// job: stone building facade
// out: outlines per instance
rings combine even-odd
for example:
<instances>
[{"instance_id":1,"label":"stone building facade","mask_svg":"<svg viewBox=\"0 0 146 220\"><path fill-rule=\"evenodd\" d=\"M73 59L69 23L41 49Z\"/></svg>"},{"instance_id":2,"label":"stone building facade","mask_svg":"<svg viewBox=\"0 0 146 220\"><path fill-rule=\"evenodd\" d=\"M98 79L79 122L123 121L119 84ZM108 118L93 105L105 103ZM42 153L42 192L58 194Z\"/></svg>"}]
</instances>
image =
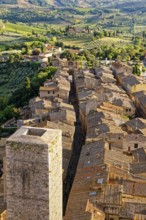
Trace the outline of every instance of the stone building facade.
<instances>
[{"instance_id":1,"label":"stone building facade","mask_svg":"<svg viewBox=\"0 0 146 220\"><path fill-rule=\"evenodd\" d=\"M62 144L61 131L59 130L44 129L29 127L22 127L8 139L6 147L6 166L7 198L7 220L61 220L62 218Z\"/></svg>"}]
</instances>

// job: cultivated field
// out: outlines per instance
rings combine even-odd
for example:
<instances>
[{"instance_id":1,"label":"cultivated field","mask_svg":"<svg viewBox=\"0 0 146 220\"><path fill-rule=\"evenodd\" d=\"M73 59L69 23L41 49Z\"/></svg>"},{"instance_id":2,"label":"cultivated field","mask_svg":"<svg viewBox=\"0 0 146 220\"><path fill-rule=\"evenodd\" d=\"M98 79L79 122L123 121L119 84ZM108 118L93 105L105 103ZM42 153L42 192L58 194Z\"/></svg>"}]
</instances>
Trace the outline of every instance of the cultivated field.
<instances>
[{"instance_id":1,"label":"cultivated field","mask_svg":"<svg viewBox=\"0 0 146 220\"><path fill-rule=\"evenodd\" d=\"M22 63L8 64L10 63L4 64L6 63L1 63L0 66L0 96L8 96L12 95L12 94L16 89L21 87L24 82L26 77L30 77L31 78L36 74L38 73L39 69L37 66L29 64Z\"/></svg>"}]
</instances>

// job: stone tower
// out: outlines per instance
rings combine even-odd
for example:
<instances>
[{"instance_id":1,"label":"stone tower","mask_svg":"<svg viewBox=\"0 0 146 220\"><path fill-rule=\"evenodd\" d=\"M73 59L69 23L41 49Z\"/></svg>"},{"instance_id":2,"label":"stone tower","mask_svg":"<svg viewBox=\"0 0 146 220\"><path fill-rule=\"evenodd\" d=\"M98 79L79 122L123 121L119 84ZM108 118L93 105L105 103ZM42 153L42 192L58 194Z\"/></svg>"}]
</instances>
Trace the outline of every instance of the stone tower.
<instances>
[{"instance_id":1,"label":"stone tower","mask_svg":"<svg viewBox=\"0 0 146 220\"><path fill-rule=\"evenodd\" d=\"M6 171L7 193L7 220L62 220L62 139L62 135L60 130L43 129L30 127L22 127L18 130L8 139L6 147Z\"/></svg>"}]
</instances>

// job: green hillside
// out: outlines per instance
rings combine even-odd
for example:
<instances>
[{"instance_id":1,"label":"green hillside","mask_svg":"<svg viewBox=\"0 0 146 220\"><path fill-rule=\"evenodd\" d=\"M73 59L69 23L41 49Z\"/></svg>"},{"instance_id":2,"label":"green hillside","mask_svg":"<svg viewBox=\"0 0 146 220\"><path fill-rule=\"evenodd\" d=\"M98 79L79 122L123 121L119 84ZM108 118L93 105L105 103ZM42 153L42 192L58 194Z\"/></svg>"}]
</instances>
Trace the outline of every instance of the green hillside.
<instances>
[{"instance_id":1,"label":"green hillside","mask_svg":"<svg viewBox=\"0 0 146 220\"><path fill-rule=\"evenodd\" d=\"M14 91L20 87L21 87L24 82L26 78L27 77L31 78L36 75L39 71L39 69L37 65L34 65L30 63L0 63L0 96L11 96Z\"/></svg>"},{"instance_id":2,"label":"green hillside","mask_svg":"<svg viewBox=\"0 0 146 220\"><path fill-rule=\"evenodd\" d=\"M1 0L0 3L1 4L16 4L17 2L17 0Z\"/></svg>"},{"instance_id":3,"label":"green hillside","mask_svg":"<svg viewBox=\"0 0 146 220\"><path fill-rule=\"evenodd\" d=\"M29 5L46 6L52 5L58 7L58 6L75 7L97 7L106 6L110 7L114 6L119 7L124 5L126 7L131 5L131 8L133 8L133 6L140 7L140 4L142 7L145 2L144 0L138 0L140 1L134 0L114 0L78 0L1 0L0 3L1 4L10 4L27 5L25 6ZM131 4L132 2L132 6Z\"/></svg>"}]
</instances>

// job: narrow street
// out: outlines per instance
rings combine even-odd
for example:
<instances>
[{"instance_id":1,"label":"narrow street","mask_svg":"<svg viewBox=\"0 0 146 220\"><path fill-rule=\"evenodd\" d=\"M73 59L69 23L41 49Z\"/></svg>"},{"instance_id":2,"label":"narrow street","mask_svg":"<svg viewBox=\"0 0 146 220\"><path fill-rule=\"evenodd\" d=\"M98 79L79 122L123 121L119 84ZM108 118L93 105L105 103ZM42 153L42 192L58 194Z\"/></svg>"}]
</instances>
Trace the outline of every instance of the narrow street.
<instances>
[{"instance_id":1,"label":"narrow street","mask_svg":"<svg viewBox=\"0 0 146 220\"><path fill-rule=\"evenodd\" d=\"M66 179L64 183L63 200L64 204L63 205L63 211L65 215L65 212L69 195L74 179L76 172L77 167L80 155L81 150L83 145L84 145L85 141L85 135L82 129L82 128L79 117L79 108L76 96L76 93L73 81L71 84L70 99L71 103L74 107L74 108L76 115L75 132L74 136L73 149L71 158L70 162Z\"/></svg>"}]
</instances>

